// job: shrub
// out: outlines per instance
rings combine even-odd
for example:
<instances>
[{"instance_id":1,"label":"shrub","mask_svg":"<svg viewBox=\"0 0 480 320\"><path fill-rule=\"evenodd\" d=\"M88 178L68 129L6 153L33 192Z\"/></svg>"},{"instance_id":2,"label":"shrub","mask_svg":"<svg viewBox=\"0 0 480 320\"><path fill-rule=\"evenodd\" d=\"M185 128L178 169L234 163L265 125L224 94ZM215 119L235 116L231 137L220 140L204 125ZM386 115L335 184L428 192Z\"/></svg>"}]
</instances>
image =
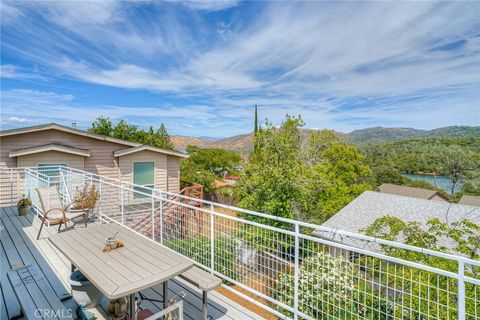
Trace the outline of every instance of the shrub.
<instances>
[{"instance_id":1,"label":"shrub","mask_svg":"<svg viewBox=\"0 0 480 320\"><path fill-rule=\"evenodd\" d=\"M215 271L220 273L235 280L239 279L240 273L236 270L237 260L235 254L237 246L235 239L227 236L221 236L214 239L214 256ZM211 264L211 253L210 238L205 236L193 238L179 239L164 241L164 245L189 258L205 266L209 267Z\"/></svg>"}]
</instances>

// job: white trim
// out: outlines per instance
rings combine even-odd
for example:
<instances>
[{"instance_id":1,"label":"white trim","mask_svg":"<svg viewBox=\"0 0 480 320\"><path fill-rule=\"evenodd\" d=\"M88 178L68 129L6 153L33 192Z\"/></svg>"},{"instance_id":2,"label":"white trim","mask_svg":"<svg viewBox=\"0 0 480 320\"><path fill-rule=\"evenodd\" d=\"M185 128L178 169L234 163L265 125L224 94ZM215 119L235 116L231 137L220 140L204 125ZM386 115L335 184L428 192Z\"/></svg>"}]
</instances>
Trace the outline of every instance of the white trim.
<instances>
[{"instance_id":1,"label":"white trim","mask_svg":"<svg viewBox=\"0 0 480 320\"><path fill-rule=\"evenodd\" d=\"M0 137L9 136L27 133L49 130L57 130L65 132L83 136L105 141L134 147L142 144L119 139L110 137L96 134L87 132L82 130L70 128L65 126L54 123L50 123L50 124L35 126L9 130L0 131Z\"/></svg>"},{"instance_id":2,"label":"white trim","mask_svg":"<svg viewBox=\"0 0 480 320\"><path fill-rule=\"evenodd\" d=\"M46 152L53 151L70 154L76 155L84 157L90 157L90 151L72 147L55 144L49 144L45 145L25 148L21 149L13 150L9 152L9 158L29 155Z\"/></svg>"},{"instance_id":3,"label":"white trim","mask_svg":"<svg viewBox=\"0 0 480 320\"><path fill-rule=\"evenodd\" d=\"M148 151L160 153L168 155L175 156L183 158L188 158L188 156L189 155L178 152L168 150L151 146L145 145L142 145L131 148L128 148L115 151L114 152L114 157L119 157L143 151Z\"/></svg>"},{"instance_id":4,"label":"white trim","mask_svg":"<svg viewBox=\"0 0 480 320\"><path fill-rule=\"evenodd\" d=\"M153 194L155 189L156 183L156 161L152 160L154 161L131 161L131 173L132 171L131 183L132 185L139 186L145 188L152 189L152 196ZM135 184L134 176L135 172L134 167L135 167L135 163L153 163L153 184L151 188L149 185L141 185ZM142 197L140 198L135 198L135 196L136 192L132 192L132 196L134 200L143 199ZM140 193L144 194L144 191ZM132 189L135 190L134 186Z\"/></svg>"}]
</instances>

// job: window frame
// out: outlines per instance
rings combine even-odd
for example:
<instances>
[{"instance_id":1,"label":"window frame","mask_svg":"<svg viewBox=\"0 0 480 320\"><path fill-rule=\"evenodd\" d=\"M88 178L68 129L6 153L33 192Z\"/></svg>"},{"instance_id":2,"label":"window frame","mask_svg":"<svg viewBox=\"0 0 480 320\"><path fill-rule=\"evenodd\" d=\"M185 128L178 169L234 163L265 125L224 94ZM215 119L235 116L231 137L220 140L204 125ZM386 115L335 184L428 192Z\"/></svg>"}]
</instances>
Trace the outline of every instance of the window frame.
<instances>
[{"instance_id":1,"label":"window frame","mask_svg":"<svg viewBox=\"0 0 480 320\"><path fill-rule=\"evenodd\" d=\"M155 185L155 172L156 168L155 161L132 161L132 178L133 190L149 194L153 192L149 189L145 189L148 188L154 189ZM137 164L138 163L149 163L153 164L152 178L152 184L146 184L144 185L135 183L135 164ZM147 198L148 196L137 192L133 192L133 198L136 199ZM141 187L136 187L139 186Z\"/></svg>"}]
</instances>

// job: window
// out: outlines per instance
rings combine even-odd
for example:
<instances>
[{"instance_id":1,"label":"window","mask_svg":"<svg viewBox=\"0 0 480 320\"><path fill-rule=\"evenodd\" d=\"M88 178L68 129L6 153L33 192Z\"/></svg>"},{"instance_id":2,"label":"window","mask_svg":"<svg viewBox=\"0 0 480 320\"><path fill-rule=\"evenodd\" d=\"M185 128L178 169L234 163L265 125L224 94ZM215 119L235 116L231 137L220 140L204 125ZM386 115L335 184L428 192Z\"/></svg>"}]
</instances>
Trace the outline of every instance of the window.
<instances>
[{"instance_id":1,"label":"window","mask_svg":"<svg viewBox=\"0 0 480 320\"><path fill-rule=\"evenodd\" d=\"M50 183L57 183L59 182L61 178L60 173L59 166L63 166L67 167L67 163L48 163L42 164L38 163L37 165L37 169L39 173L43 174L45 176L50 177Z\"/></svg>"},{"instance_id":2,"label":"window","mask_svg":"<svg viewBox=\"0 0 480 320\"><path fill-rule=\"evenodd\" d=\"M154 162L135 162L133 168L133 183L140 186L134 186L134 190L145 193L151 194L151 190L144 187L153 188L154 186ZM143 198L147 196L142 194L134 193L134 198Z\"/></svg>"}]
</instances>

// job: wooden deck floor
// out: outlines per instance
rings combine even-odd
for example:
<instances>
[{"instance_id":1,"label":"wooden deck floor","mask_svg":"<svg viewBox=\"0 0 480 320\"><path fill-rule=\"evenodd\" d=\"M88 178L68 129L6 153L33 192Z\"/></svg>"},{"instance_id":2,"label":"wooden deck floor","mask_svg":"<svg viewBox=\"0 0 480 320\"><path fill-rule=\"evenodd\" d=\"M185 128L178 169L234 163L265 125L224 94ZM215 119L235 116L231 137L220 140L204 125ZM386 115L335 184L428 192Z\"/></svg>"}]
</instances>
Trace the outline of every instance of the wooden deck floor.
<instances>
[{"instance_id":1,"label":"wooden deck floor","mask_svg":"<svg viewBox=\"0 0 480 320\"><path fill-rule=\"evenodd\" d=\"M30 214L26 216L18 216L16 207L1 207L0 212L0 219L4 228L0 234L0 259L1 263L0 274L0 289L1 293L0 306L0 319L10 319L22 316L18 302L7 278L6 272L13 267L23 265L35 265L40 269L59 298L64 300L65 305L71 305L72 301L69 297L70 291L67 280L70 273L70 262L49 243L48 236L58 232L56 227L44 227L40 240L35 240L40 222L38 218ZM260 316L245 308L217 292L209 292L209 315L214 319L262 319ZM175 279L169 283L170 297L182 291L186 293L184 299L184 315L186 319L201 320L201 291L191 286L181 279ZM95 308L90 310L94 312L98 319L109 319L105 312L108 301L104 298L101 304ZM148 297L161 300L161 285L142 292ZM160 310L159 305L144 301L140 307L150 309L154 311Z\"/></svg>"}]
</instances>

